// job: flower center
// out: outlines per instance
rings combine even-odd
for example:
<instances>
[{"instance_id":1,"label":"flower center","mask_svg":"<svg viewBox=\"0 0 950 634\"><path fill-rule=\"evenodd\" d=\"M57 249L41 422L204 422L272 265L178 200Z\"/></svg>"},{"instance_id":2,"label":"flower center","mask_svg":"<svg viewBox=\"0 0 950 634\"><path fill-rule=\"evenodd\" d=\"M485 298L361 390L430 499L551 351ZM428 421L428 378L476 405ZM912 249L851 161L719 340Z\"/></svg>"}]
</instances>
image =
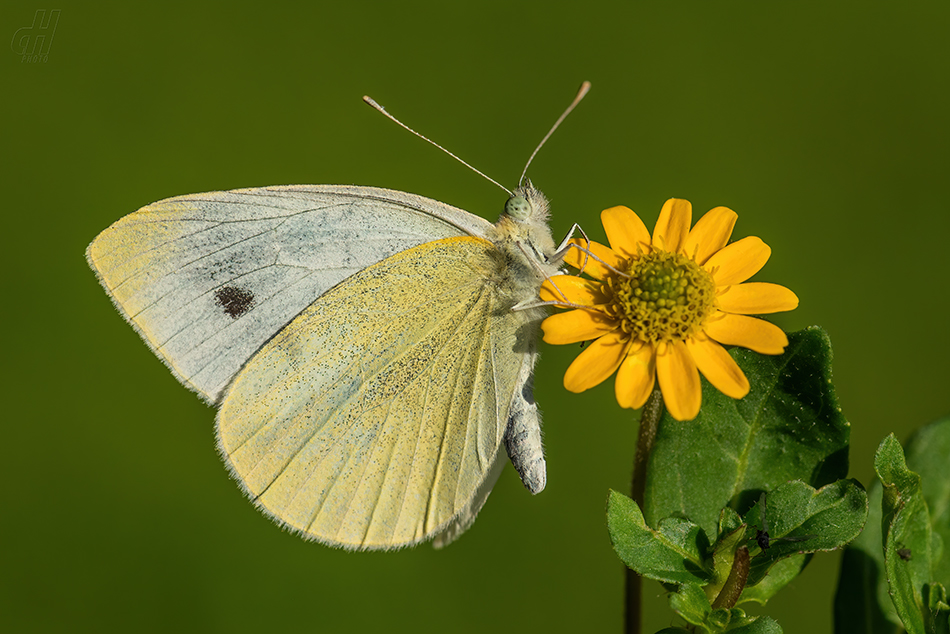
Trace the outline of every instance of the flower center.
<instances>
[{"instance_id":1,"label":"flower center","mask_svg":"<svg viewBox=\"0 0 950 634\"><path fill-rule=\"evenodd\" d=\"M711 276L692 260L681 254L657 250L629 261L625 271L628 277L611 276L605 285L605 291L611 299L608 310L620 321L622 330L637 339L652 343L674 340L683 340L695 334L715 308L715 285Z\"/></svg>"}]
</instances>

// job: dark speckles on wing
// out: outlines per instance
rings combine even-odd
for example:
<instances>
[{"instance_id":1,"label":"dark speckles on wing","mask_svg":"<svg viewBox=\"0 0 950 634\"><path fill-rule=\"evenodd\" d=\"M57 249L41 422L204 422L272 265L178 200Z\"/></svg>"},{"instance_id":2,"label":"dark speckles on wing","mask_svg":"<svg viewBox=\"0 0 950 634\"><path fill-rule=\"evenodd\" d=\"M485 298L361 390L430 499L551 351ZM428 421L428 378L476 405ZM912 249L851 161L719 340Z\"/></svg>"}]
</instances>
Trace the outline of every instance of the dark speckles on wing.
<instances>
[{"instance_id":1,"label":"dark speckles on wing","mask_svg":"<svg viewBox=\"0 0 950 634\"><path fill-rule=\"evenodd\" d=\"M226 286L216 290L214 293L216 302L231 318L236 319L242 316L253 306L255 297L253 293L245 289L233 286Z\"/></svg>"}]
</instances>

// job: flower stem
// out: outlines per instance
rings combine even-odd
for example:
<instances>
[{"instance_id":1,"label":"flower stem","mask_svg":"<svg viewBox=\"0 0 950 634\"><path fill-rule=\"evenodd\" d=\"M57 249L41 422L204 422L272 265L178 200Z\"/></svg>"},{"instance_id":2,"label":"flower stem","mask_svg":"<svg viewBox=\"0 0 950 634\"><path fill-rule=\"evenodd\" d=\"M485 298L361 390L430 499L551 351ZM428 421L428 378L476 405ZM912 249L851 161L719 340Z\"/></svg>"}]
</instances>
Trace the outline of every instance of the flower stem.
<instances>
[{"instance_id":1,"label":"flower stem","mask_svg":"<svg viewBox=\"0 0 950 634\"><path fill-rule=\"evenodd\" d=\"M634 462L631 490L633 499L643 510L644 504L646 472L648 459L654 445L659 422L664 412L662 395L658 383L641 411L637 445ZM639 634L641 630L641 608L642 578L630 568L625 568L626 587L625 592L626 609L625 614L625 634Z\"/></svg>"}]
</instances>

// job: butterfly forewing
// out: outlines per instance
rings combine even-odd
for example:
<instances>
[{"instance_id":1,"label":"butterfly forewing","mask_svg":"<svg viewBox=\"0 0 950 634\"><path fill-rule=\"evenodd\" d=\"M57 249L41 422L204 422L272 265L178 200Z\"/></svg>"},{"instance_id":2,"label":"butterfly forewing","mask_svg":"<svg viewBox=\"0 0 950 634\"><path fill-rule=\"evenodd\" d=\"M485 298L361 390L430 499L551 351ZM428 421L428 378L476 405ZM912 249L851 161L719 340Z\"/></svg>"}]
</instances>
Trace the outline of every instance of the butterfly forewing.
<instances>
[{"instance_id":1,"label":"butterfly forewing","mask_svg":"<svg viewBox=\"0 0 950 634\"><path fill-rule=\"evenodd\" d=\"M491 226L487 221L442 203L410 194L377 188L310 185L239 190L182 196L157 202L121 219L99 235L87 251L87 258L118 308L181 381L211 402L217 402L236 373L264 342L331 287L364 268L400 251L432 240L465 235L483 236Z\"/></svg>"}]
</instances>

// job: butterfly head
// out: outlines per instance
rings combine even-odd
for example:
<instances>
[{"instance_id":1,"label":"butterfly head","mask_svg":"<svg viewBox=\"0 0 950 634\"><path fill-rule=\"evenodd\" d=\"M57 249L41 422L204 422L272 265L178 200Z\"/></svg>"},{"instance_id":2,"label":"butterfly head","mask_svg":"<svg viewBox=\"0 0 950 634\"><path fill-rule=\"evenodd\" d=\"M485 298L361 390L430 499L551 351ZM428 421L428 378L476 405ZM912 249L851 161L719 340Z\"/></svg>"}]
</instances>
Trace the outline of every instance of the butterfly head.
<instances>
[{"instance_id":1,"label":"butterfly head","mask_svg":"<svg viewBox=\"0 0 950 634\"><path fill-rule=\"evenodd\" d=\"M547 223L548 205L546 198L527 181L523 186L516 189L506 202L505 208L497 222L486 235L504 257L499 260L500 270L504 271L505 282L499 285L508 290L515 303L536 298L540 285L545 278L557 274L557 265L552 261L556 247Z\"/></svg>"},{"instance_id":2,"label":"butterfly head","mask_svg":"<svg viewBox=\"0 0 950 634\"><path fill-rule=\"evenodd\" d=\"M555 247L548 224L548 202L544 195L526 180L524 185L516 189L506 202L504 211L495 226L494 242L500 246L507 244L507 248L525 254L530 253L533 260L547 262Z\"/></svg>"},{"instance_id":3,"label":"butterfly head","mask_svg":"<svg viewBox=\"0 0 950 634\"><path fill-rule=\"evenodd\" d=\"M516 189L511 197L507 200L502 217L507 217L518 223L527 224L546 223L548 216L548 201L541 192L532 185L530 181L526 181L523 185Z\"/></svg>"},{"instance_id":4,"label":"butterfly head","mask_svg":"<svg viewBox=\"0 0 950 634\"><path fill-rule=\"evenodd\" d=\"M507 200L504 213L513 219L522 222L531 216L531 205L525 196L517 194Z\"/></svg>"}]
</instances>

